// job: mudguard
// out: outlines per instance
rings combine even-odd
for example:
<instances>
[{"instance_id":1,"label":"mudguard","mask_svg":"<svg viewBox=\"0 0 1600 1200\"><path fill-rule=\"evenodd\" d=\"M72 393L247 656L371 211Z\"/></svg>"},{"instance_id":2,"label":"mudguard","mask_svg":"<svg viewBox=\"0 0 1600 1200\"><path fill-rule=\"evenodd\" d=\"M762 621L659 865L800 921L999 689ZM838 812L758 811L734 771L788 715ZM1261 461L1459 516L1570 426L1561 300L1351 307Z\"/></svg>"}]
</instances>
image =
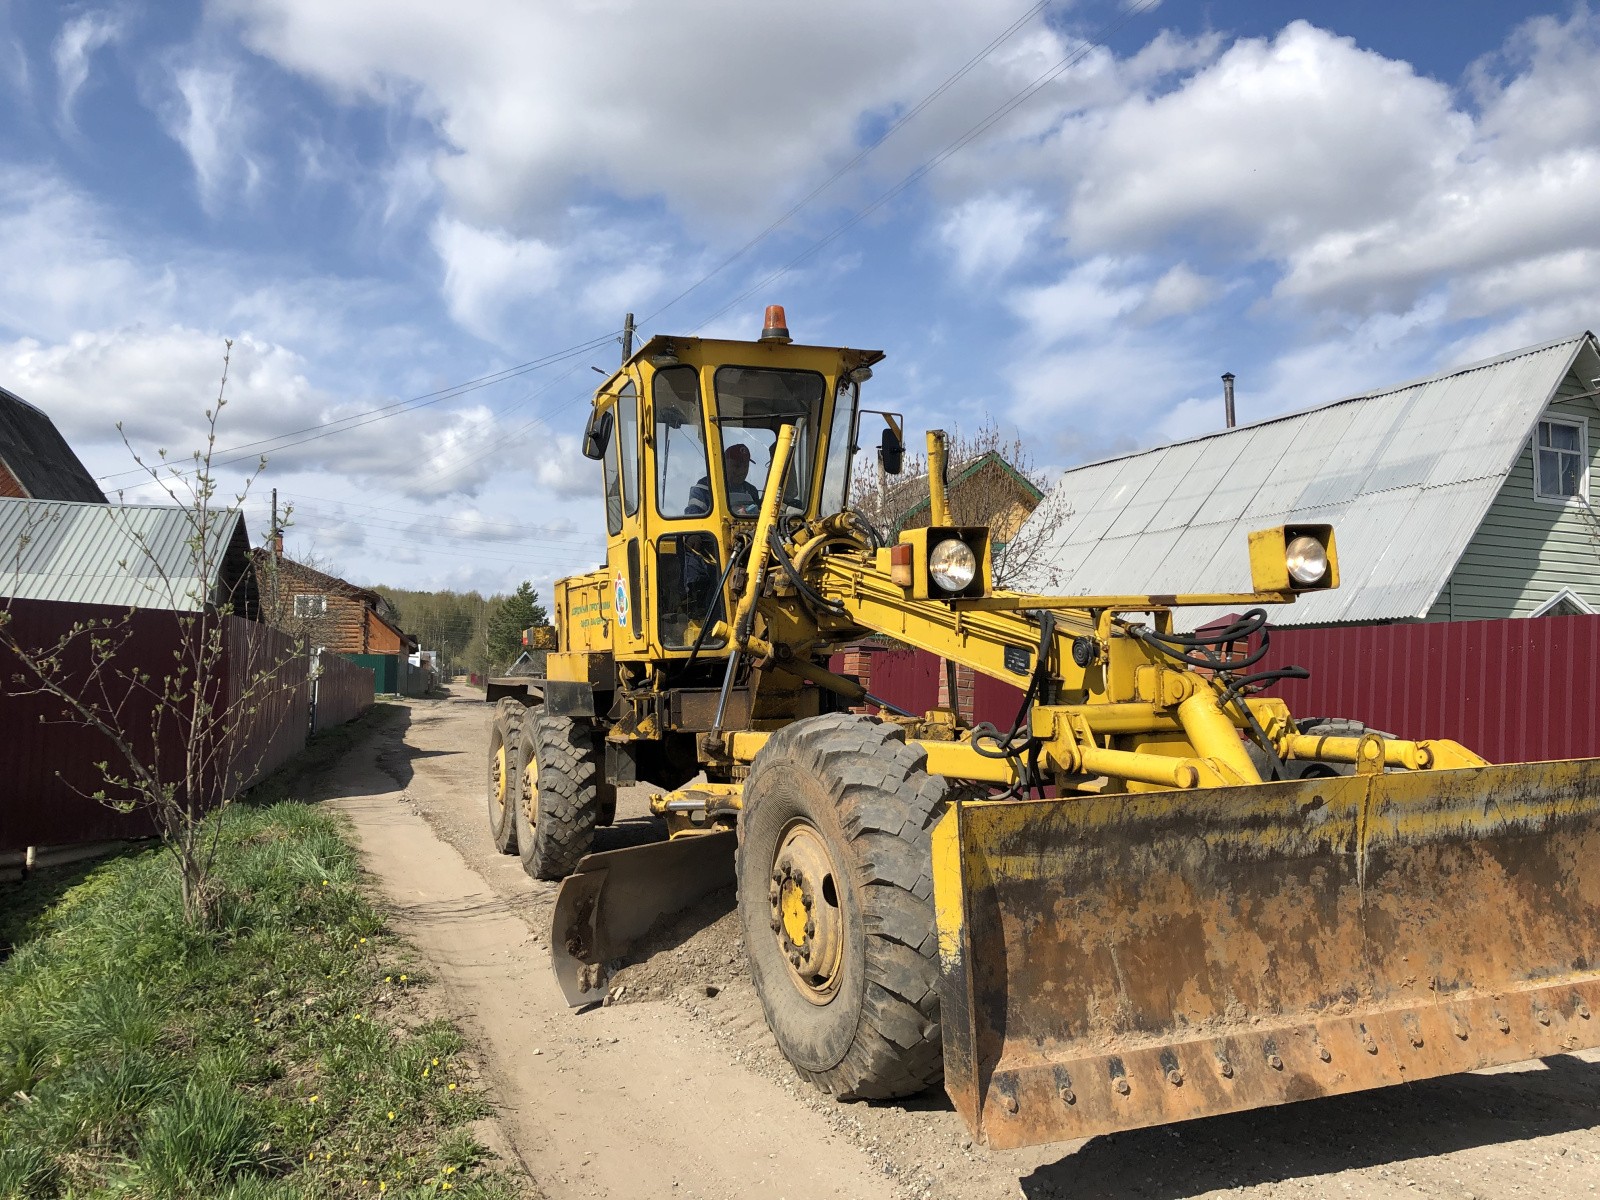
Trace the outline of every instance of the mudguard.
<instances>
[{"instance_id":1,"label":"mudguard","mask_svg":"<svg viewBox=\"0 0 1600 1200\"><path fill-rule=\"evenodd\" d=\"M971 1128L995 1147L1021 1147L1382 1086L1600 1046L1600 759L1355 776L1199 791L952 805L934 831L934 886L941 963L947 1091Z\"/></svg>"}]
</instances>

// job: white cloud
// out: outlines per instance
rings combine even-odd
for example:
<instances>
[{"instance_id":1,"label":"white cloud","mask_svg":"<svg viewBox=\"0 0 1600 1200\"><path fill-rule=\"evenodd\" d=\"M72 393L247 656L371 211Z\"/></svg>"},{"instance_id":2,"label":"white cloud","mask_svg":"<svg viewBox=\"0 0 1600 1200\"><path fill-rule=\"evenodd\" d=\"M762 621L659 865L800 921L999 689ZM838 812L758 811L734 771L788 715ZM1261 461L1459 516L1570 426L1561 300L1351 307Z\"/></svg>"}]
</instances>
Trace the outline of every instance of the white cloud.
<instances>
[{"instance_id":1,"label":"white cloud","mask_svg":"<svg viewBox=\"0 0 1600 1200\"><path fill-rule=\"evenodd\" d=\"M1048 213L1024 194L998 195L977 196L958 205L947 215L939 229L939 238L952 256L957 276L965 281L999 276L1015 265L1029 248L1031 241L1048 219Z\"/></svg>"},{"instance_id":2,"label":"white cloud","mask_svg":"<svg viewBox=\"0 0 1600 1200\"><path fill-rule=\"evenodd\" d=\"M86 12L71 18L64 24L52 47L52 54L58 80L58 112L62 128L70 130L74 127L73 110L77 96L88 80L93 56L97 51L119 39L123 32L122 20L117 13L99 10Z\"/></svg>"},{"instance_id":3,"label":"white cloud","mask_svg":"<svg viewBox=\"0 0 1600 1200\"><path fill-rule=\"evenodd\" d=\"M1395 62L1298 20L1272 40L1243 39L1177 89L1131 99L1111 113L1086 160L1076 165L1067 229L1084 247L1149 247L1180 231L1207 237L1237 239L1271 252L1286 250L1324 229L1380 219L1430 181L1439 161L1465 143L1470 122L1452 110L1449 89Z\"/></svg>"},{"instance_id":4,"label":"white cloud","mask_svg":"<svg viewBox=\"0 0 1600 1200\"><path fill-rule=\"evenodd\" d=\"M1519 28L1505 49L1469 72L1476 112L1446 85L1324 30L1296 20L1272 39L1240 40L1195 73L1157 76L1141 94L1067 122L1058 142L1067 179L1065 227L1079 255L1136 250L1154 253L1197 242L1232 256L1237 269L1254 258L1276 268L1275 298L1310 312L1404 313L1442 285L1461 291L1460 311L1485 312L1489 276L1535 259L1600 248L1594 196L1600 195L1600 81L1590 68L1600 48L1600 17L1581 7L1565 22L1540 17ZM1521 301L1507 294L1501 311Z\"/></svg>"},{"instance_id":5,"label":"white cloud","mask_svg":"<svg viewBox=\"0 0 1600 1200\"><path fill-rule=\"evenodd\" d=\"M583 457L577 436L557 435L544 440L544 451L531 456L534 478L538 486L556 496L569 499L591 498L598 489L599 465Z\"/></svg>"},{"instance_id":6,"label":"white cloud","mask_svg":"<svg viewBox=\"0 0 1600 1200\"><path fill-rule=\"evenodd\" d=\"M215 462L231 480L248 473L264 454L273 480L297 472L326 471L381 485L407 496L426 498L477 490L498 467L493 450L500 435L492 410L480 405L459 409L421 408L398 418L373 421L358 415L383 403L331 396L310 382L307 362L291 349L245 334L234 339ZM223 338L191 327L136 327L80 333L53 345L26 338L0 347L0 375L11 389L48 412L70 443L90 457L97 471L116 476L107 487L130 487L143 481L121 444L118 421L134 450L153 463L165 448L168 460L186 464L206 440L205 412L218 395L224 349ZM360 418L351 428L291 445L264 444L348 418Z\"/></svg>"},{"instance_id":7,"label":"white cloud","mask_svg":"<svg viewBox=\"0 0 1600 1200\"><path fill-rule=\"evenodd\" d=\"M1217 297L1222 289L1217 280L1197 274L1185 263L1180 262L1169 269L1152 285L1148 294L1137 310L1139 319L1151 321L1191 313Z\"/></svg>"},{"instance_id":8,"label":"white cloud","mask_svg":"<svg viewBox=\"0 0 1600 1200\"><path fill-rule=\"evenodd\" d=\"M129 311L163 306L172 296L173 281L164 271L139 265L114 233L105 229L97 207L52 176L17 164L4 164L0 172L0 246L4 247L6 270L0 273L0 329L27 331L45 338L62 338L79 328L119 323Z\"/></svg>"},{"instance_id":9,"label":"white cloud","mask_svg":"<svg viewBox=\"0 0 1600 1200\"><path fill-rule=\"evenodd\" d=\"M1021 289L1009 298L1009 306L1026 324L1030 343L1047 345L1105 330L1120 317L1135 310L1146 300L1146 288L1128 280L1128 263L1108 257L1098 257L1073 266L1058 282L1046 286Z\"/></svg>"},{"instance_id":10,"label":"white cloud","mask_svg":"<svg viewBox=\"0 0 1600 1200\"><path fill-rule=\"evenodd\" d=\"M445 7L427 0L230 0L249 46L345 98L410 105L433 121L452 148L435 163L458 217L478 226L546 236L578 196L600 192L631 200L663 197L672 210L720 233L761 224L781 197L798 195L830 165L856 150L864 118L884 120L924 94L1005 26L992 5L975 0L930 0L911 22L894 0L823 0L800 9L694 0L667 6L636 0L608 0L562 6L491 0ZM1024 36L988 59L952 98L917 122L912 142L971 121L971 88L1012 91L1011 73L1029 69ZM1055 35L1038 30L1033 36L1056 45Z\"/></svg>"},{"instance_id":11,"label":"white cloud","mask_svg":"<svg viewBox=\"0 0 1600 1200\"><path fill-rule=\"evenodd\" d=\"M241 85L241 69L234 64L208 65L197 62L174 67L171 78L172 93L160 106L167 133L182 146L191 161L202 206L214 216L229 199L248 199L262 181L262 167L249 150L249 139L259 120Z\"/></svg>"},{"instance_id":12,"label":"white cloud","mask_svg":"<svg viewBox=\"0 0 1600 1200\"><path fill-rule=\"evenodd\" d=\"M444 264L443 294L452 317L464 327L490 341L498 337L500 315L507 306L530 298L552 295L561 282L562 253L552 245L535 238L518 238L503 232L480 229L454 219L442 217L435 222L432 232L433 247Z\"/></svg>"}]
</instances>

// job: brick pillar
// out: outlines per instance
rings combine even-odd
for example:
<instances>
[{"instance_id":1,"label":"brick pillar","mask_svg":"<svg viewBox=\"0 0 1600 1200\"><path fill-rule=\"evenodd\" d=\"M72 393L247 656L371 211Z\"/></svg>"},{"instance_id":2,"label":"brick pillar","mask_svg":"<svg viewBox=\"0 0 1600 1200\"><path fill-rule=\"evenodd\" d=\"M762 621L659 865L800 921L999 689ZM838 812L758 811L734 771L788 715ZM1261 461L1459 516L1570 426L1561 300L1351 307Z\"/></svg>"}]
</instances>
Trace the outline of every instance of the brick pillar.
<instances>
[{"instance_id":1,"label":"brick pillar","mask_svg":"<svg viewBox=\"0 0 1600 1200\"><path fill-rule=\"evenodd\" d=\"M955 670L956 684L956 707L962 719L969 724L973 722L973 707L975 692L975 673L972 667L964 664L956 664ZM952 707L949 691L949 673L946 660L941 659L938 671L938 706L944 708Z\"/></svg>"},{"instance_id":2,"label":"brick pillar","mask_svg":"<svg viewBox=\"0 0 1600 1200\"><path fill-rule=\"evenodd\" d=\"M872 687L872 669L873 653L866 645L857 644L844 648L840 674L857 679L866 690L870 692ZM854 706L851 711L860 712L869 712L866 706Z\"/></svg>"}]
</instances>

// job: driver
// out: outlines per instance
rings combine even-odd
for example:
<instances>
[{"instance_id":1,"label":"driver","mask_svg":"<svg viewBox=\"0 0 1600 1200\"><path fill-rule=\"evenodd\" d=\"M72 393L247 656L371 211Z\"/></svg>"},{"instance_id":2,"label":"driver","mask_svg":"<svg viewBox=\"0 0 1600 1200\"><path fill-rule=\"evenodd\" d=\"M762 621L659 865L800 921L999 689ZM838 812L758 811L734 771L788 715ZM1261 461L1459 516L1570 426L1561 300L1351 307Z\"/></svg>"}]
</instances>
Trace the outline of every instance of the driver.
<instances>
[{"instance_id":1,"label":"driver","mask_svg":"<svg viewBox=\"0 0 1600 1200\"><path fill-rule=\"evenodd\" d=\"M741 443L733 443L724 450L724 474L730 511L735 515L744 516L754 515L759 508L761 496L758 490L748 482L751 457L749 447ZM703 476L691 489L687 510L688 515L704 515L712 510L711 486L708 476Z\"/></svg>"}]
</instances>

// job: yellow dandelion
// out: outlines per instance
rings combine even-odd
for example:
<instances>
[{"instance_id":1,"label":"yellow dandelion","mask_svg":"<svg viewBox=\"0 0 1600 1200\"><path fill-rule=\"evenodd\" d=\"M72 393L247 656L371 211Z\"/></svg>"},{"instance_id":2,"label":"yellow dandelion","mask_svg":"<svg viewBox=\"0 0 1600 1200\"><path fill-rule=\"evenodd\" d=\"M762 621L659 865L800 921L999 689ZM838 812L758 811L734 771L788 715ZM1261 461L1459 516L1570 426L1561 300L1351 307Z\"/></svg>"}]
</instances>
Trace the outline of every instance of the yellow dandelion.
<instances>
[{"instance_id":1,"label":"yellow dandelion","mask_svg":"<svg viewBox=\"0 0 1600 1200\"><path fill-rule=\"evenodd\" d=\"M359 940L360 944L367 944L368 939L365 937L361 937Z\"/></svg>"},{"instance_id":2,"label":"yellow dandelion","mask_svg":"<svg viewBox=\"0 0 1600 1200\"><path fill-rule=\"evenodd\" d=\"M430 1067L425 1067L422 1073L422 1077L426 1078L430 1075L431 1069Z\"/></svg>"},{"instance_id":3,"label":"yellow dandelion","mask_svg":"<svg viewBox=\"0 0 1600 1200\"><path fill-rule=\"evenodd\" d=\"M452 1091L457 1089L457 1084L453 1082L448 1085L448 1090Z\"/></svg>"},{"instance_id":4,"label":"yellow dandelion","mask_svg":"<svg viewBox=\"0 0 1600 1200\"><path fill-rule=\"evenodd\" d=\"M325 878L322 882L321 886L325 887L329 887L329 881Z\"/></svg>"},{"instance_id":5,"label":"yellow dandelion","mask_svg":"<svg viewBox=\"0 0 1600 1200\"><path fill-rule=\"evenodd\" d=\"M331 1161L333 1157L332 1152L325 1153L325 1161Z\"/></svg>"},{"instance_id":6,"label":"yellow dandelion","mask_svg":"<svg viewBox=\"0 0 1600 1200\"><path fill-rule=\"evenodd\" d=\"M310 1103L316 1103L319 1099L319 1094L312 1094L309 1099Z\"/></svg>"},{"instance_id":7,"label":"yellow dandelion","mask_svg":"<svg viewBox=\"0 0 1600 1200\"><path fill-rule=\"evenodd\" d=\"M359 1021L363 1019L362 1014L356 1012L353 1019Z\"/></svg>"},{"instance_id":8,"label":"yellow dandelion","mask_svg":"<svg viewBox=\"0 0 1600 1200\"><path fill-rule=\"evenodd\" d=\"M455 1173L457 1169L457 1167L453 1165L449 1165L444 1168L444 1173L447 1175Z\"/></svg>"},{"instance_id":9,"label":"yellow dandelion","mask_svg":"<svg viewBox=\"0 0 1600 1200\"><path fill-rule=\"evenodd\" d=\"M386 1192L387 1188L386 1183L380 1180L378 1186L380 1193Z\"/></svg>"},{"instance_id":10,"label":"yellow dandelion","mask_svg":"<svg viewBox=\"0 0 1600 1200\"><path fill-rule=\"evenodd\" d=\"M409 977L405 974L401 974L399 978L402 983L406 982Z\"/></svg>"},{"instance_id":11,"label":"yellow dandelion","mask_svg":"<svg viewBox=\"0 0 1600 1200\"><path fill-rule=\"evenodd\" d=\"M385 976L385 983L392 983L392 976Z\"/></svg>"},{"instance_id":12,"label":"yellow dandelion","mask_svg":"<svg viewBox=\"0 0 1600 1200\"><path fill-rule=\"evenodd\" d=\"M433 1066L438 1066L440 1061L437 1057L433 1057L431 1061Z\"/></svg>"},{"instance_id":13,"label":"yellow dandelion","mask_svg":"<svg viewBox=\"0 0 1600 1200\"><path fill-rule=\"evenodd\" d=\"M254 1023L258 1024L261 1022L261 1018L258 1016L254 1018Z\"/></svg>"},{"instance_id":14,"label":"yellow dandelion","mask_svg":"<svg viewBox=\"0 0 1600 1200\"><path fill-rule=\"evenodd\" d=\"M394 1110L390 1110L387 1115L389 1120L392 1121L396 1118L396 1114Z\"/></svg>"},{"instance_id":15,"label":"yellow dandelion","mask_svg":"<svg viewBox=\"0 0 1600 1200\"><path fill-rule=\"evenodd\" d=\"M315 1156L314 1150L312 1151L308 1151L307 1158L308 1161L314 1160Z\"/></svg>"},{"instance_id":16,"label":"yellow dandelion","mask_svg":"<svg viewBox=\"0 0 1600 1200\"><path fill-rule=\"evenodd\" d=\"M441 1190L445 1191L452 1190L453 1186L450 1182L446 1181L441 1184Z\"/></svg>"}]
</instances>

